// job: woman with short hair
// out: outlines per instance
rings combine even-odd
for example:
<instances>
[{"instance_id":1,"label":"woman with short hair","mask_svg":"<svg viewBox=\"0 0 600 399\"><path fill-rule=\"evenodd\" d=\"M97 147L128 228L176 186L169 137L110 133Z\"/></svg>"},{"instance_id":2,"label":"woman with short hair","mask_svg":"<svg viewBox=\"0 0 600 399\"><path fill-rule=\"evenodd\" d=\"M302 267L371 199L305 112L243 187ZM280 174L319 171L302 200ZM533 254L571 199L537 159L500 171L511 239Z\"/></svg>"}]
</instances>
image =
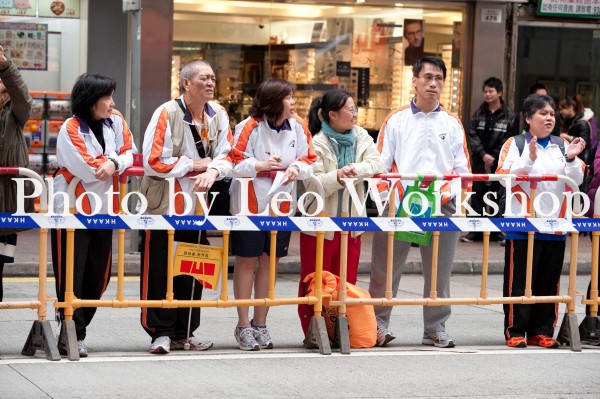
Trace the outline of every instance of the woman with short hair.
<instances>
[{"instance_id":1,"label":"woman with short hair","mask_svg":"<svg viewBox=\"0 0 600 399\"><path fill-rule=\"evenodd\" d=\"M568 145L557 142L562 138L550 135L555 125L554 101L547 95L530 94L525 100L523 106L526 132L524 136L511 137L506 142L501 151L497 174L542 175L566 175L578 184L582 183L585 164L577 156L582 153L586 145L582 138L577 137ZM539 303L535 304L504 304L504 332L507 346L522 348L532 345L549 348L558 348L558 342L553 338L557 315L557 303ZM533 262L531 289L534 296L548 296L559 295L559 282L562 269L565 250L566 236L565 232L547 233L534 233ZM528 232L507 232L506 238L503 297L517 297L524 296L527 264ZM550 218L564 218L566 184L555 181L540 181L537 185L536 196L540 198L537 211ZM520 191L510 197L510 208L516 215L527 215L530 192L530 182L513 182L512 191ZM524 137L525 142L521 150L516 142ZM558 198L562 206L556 207L554 198ZM521 192L527 197L526 201L518 198ZM540 197L544 193L551 194Z\"/></svg>"},{"instance_id":2,"label":"woman with short hair","mask_svg":"<svg viewBox=\"0 0 600 399\"><path fill-rule=\"evenodd\" d=\"M232 177L254 178L251 182L234 179L231 188L231 205L230 210L232 215L259 214L270 208L271 199L282 192L287 192L292 200L279 202L279 213L293 215L296 207L296 180L303 180L312 176L312 165L316 158L312 145L312 138L304 122L295 114L293 94L295 89L293 84L281 79L268 79L260 84L250 110L250 116L236 126L233 153L235 164ZM270 231L234 231L230 232L232 253L236 256L234 274L234 294L236 299L250 299L254 287L254 299L267 297L269 278ZM273 343L265 322L269 308L265 306L254 307L253 319L249 320L249 306L237 306L238 322L234 334L240 349L253 351L273 348ZM287 255L291 232L280 230L277 234L276 257L278 262L280 258ZM270 177L257 177L258 172L283 170L285 183L273 192L269 193L273 183ZM242 184L247 184L247 202L242 203Z\"/></svg>"},{"instance_id":3,"label":"woman with short hair","mask_svg":"<svg viewBox=\"0 0 600 399\"><path fill-rule=\"evenodd\" d=\"M114 107L113 96L117 83L111 78L95 74L86 74L78 77L73 87L71 95L71 104L73 116L64 122L58 135L57 144L57 159L59 167L54 179L54 193L67 193L70 182L76 177L82 180L76 186L75 195L79 196L83 193L95 194L82 196L80 212L87 214L107 214L110 210L118 214L118 196L107 196L106 191L115 191L112 185L116 185L117 174L133 165L133 153L137 151L131 133L123 117ZM80 299L100 299L110 280L112 241L112 229L78 229L74 235L74 265L73 288L75 296ZM65 292L66 254L66 229L51 230L52 256L58 300L63 303ZM88 352L84 342L86 336L86 328L90 323L96 311L96 307L85 307L75 309L73 316L77 338L79 356L86 357ZM62 195L54 195L54 213L68 212L68 203ZM59 353L66 355L66 337L59 337ZM60 309L60 317L64 320L64 309Z\"/></svg>"}]
</instances>

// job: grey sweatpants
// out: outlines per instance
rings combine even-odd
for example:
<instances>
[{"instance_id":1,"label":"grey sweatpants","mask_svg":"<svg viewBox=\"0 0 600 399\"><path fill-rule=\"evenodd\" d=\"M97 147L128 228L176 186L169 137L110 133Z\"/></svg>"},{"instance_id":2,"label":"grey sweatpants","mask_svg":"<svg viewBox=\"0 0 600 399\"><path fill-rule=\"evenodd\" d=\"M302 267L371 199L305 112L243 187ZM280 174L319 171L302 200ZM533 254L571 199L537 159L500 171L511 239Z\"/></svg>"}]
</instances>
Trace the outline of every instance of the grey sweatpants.
<instances>
[{"instance_id":1,"label":"grey sweatpants","mask_svg":"<svg viewBox=\"0 0 600 399\"><path fill-rule=\"evenodd\" d=\"M437 284L437 293L439 298L445 298L450 297L450 280L456 247L459 239L460 232L441 232L439 240ZM369 292L372 298L383 298L385 294L386 268L387 262L387 232L375 232L373 236L371 270ZM445 331L445 322L451 315L451 306L423 306L424 332L430 333ZM402 271L412 244L394 239L392 294L394 298L397 293ZM433 244L427 246L420 246L424 282L423 297L429 297L433 251ZM375 311L378 326L388 328L393 306L375 306ZM455 211L455 204L451 201L442 206L441 212L446 216L451 216Z\"/></svg>"}]
</instances>

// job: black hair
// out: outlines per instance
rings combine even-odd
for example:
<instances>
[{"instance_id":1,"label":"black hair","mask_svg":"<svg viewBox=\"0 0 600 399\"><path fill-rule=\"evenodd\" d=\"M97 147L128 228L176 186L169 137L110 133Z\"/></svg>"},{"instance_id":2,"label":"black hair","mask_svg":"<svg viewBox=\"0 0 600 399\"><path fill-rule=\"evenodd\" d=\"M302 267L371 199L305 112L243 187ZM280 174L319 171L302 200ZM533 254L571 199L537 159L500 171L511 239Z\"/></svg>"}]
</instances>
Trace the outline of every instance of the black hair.
<instances>
[{"instance_id":1,"label":"black hair","mask_svg":"<svg viewBox=\"0 0 600 399\"><path fill-rule=\"evenodd\" d=\"M322 126L321 118L329 124L330 119L329 112L332 111L339 111L346 103L351 96L350 94L342 90L334 89L335 90L330 90L325 93L322 98L317 98L313 100L309 114L309 130L313 136L314 135L321 131ZM319 119L319 110L321 110L321 117Z\"/></svg>"},{"instance_id":2,"label":"black hair","mask_svg":"<svg viewBox=\"0 0 600 399\"><path fill-rule=\"evenodd\" d=\"M78 77L73 87L71 94L71 105L73 114L89 122L93 121L92 110L97 101L103 97L108 96L113 94L116 88L116 82L111 78L96 74L92 74L84 73Z\"/></svg>"},{"instance_id":3,"label":"black hair","mask_svg":"<svg viewBox=\"0 0 600 399\"><path fill-rule=\"evenodd\" d=\"M498 93L503 92L503 84L501 80L495 77L489 77L491 78L486 79L483 84L482 89L486 89L484 88L487 87L495 88Z\"/></svg>"},{"instance_id":4,"label":"black hair","mask_svg":"<svg viewBox=\"0 0 600 399\"><path fill-rule=\"evenodd\" d=\"M541 89L545 90L546 92L548 91L545 85L541 83L536 83L529 87L529 94L536 94L537 91Z\"/></svg>"},{"instance_id":5,"label":"black hair","mask_svg":"<svg viewBox=\"0 0 600 399\"><path fill-rule=\"evenodd\" d=\"M532 118L535 113L541 109L545 108L549 104L553 110L556 108L554 100L548 95L531 94L524 100L522 109L523 115L525 119L524 122L524 126L525 130L529 130L529 123L525 120L528 118Z\"/></svg>"},{"instance_id":6,"label":"black hair","mask_svg":"<svg viewBox=\"0 0 600 399\"><path fill-rule=\"evenodd\" d=\"M259 118L266 117L268 122L274 123L283 114L283 101L288 95L292 95L295 90L295 85L285 80L276 78L271 78L262 82L258 87L257 92L253 100L252 105L249 111L250 116L254 118Z\"/></svg>"},{"instance_id":7,"label":"black hair","mask_svg":"<svg viewBox=\"0 0 600 399\"><path fill-rule=\"evenodd\" d=\"M443 60L436 56L425 56L418 61L417 61L413 67L412 71L414 77L419 77L419 75L424 66L425 63L428 63L442 70L444 80L445 80L447 71L446 66Z\"/></svg>"},{"instance_id":8,"label":"black hair","mask_svg":"<svg viewBox=\"0 0 600 399\"><path fill-rule=\"evenodd\" d=\"M581 100L578 96L568 96L558 102L559 109L565 109L563 108L573 107L575 114L579 114L583 112L584 112L584 108L583 104Z\"/></svg>"}]
</instances>

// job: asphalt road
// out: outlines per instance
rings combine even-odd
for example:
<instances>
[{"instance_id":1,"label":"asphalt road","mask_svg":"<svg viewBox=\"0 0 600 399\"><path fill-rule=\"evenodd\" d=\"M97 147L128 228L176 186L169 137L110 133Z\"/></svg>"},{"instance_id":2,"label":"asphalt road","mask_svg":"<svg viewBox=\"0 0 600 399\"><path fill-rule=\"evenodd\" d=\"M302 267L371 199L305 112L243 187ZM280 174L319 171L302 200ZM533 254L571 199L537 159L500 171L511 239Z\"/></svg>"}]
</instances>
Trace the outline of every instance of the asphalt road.
<instances>
[{"instance_id":1,"label":"asphalt road","mask_svg":"<svg viewBox=\"0 0 600 399\"><path fill-rule=\"evenodd\" d=\"M600 391L597 380L600 367L600 347L584 346L583 352L575 353L564 347L553 350L537 348L511 349L503 345L501 305L486 306L455 306L446 327L458 345L452 349L436 349L420 345L422 330L422 308L405 306L394 308L391 327L398 337L388 348L353 350L351 355L322 356L315 350L302 349L302 334L294 307L273 307L267 321L276 345L274 349L251 353L238 351L233 335L237 312L232 308L202 310L202 324L195 334L214 341L215 346L207 352L176 351L164 356L148 354L150 340L139 324L139 309L100 308L88 330L87 345L91 356L72 363L65 358L58 362L48 362L40 351L32 358L21 356L20 352L36 314L33 310L0 310L0 398L157 398L221 397L260 398L388 398L407 397L430 398L506 398L518 397L539 398L598 398ZM35 297L35 284L24 279L10 279L5 284L5 301ZM478 276L458 275L451 280L453 297L478 296L480 280ZM422 276L406 274L401 281L399 297L418 297L422 289ZM297 276L280 274L277 284L277 296L294 296L297 289ZM501 295L502 276L489 276L489 296ZM139 281L133 278L125 284L126 298L138 298ZM577 287L581 293L586 288L589 277L579 275ZM116 284L113 280L104 298L115 297ZM367 288L368 276L361 274L358 284ZM578 304L576 313L581 321L584 308ZM53 283L49 282L49 294L54 292ZM567 286L566 278L562 283L563 291ZM561 320L565 309L560 306Z\"/></svg>"}]
</instances>

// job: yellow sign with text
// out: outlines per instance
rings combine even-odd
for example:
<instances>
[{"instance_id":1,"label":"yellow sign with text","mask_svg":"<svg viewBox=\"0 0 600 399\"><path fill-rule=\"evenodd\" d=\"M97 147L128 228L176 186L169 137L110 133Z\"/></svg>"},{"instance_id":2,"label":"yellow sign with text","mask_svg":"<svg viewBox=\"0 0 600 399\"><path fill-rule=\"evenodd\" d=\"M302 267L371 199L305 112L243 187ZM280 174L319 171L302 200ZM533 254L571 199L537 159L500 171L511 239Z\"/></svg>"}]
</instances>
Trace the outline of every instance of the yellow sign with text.
<instances>
[{"instance_id":1,"label":"yellow sign with text","mask_svg":"<svg viewBox=\"0 0 600 399\"><path fill-rule=\"evenodd\" d=\"M184 275L189 275L194 277L206 288L215 290L218 285L218 281L222 260L222 248L218 247L198 244L179 242L175 242L174 252L175 254L173 276Z\"/></svg>"}]
</instances>

